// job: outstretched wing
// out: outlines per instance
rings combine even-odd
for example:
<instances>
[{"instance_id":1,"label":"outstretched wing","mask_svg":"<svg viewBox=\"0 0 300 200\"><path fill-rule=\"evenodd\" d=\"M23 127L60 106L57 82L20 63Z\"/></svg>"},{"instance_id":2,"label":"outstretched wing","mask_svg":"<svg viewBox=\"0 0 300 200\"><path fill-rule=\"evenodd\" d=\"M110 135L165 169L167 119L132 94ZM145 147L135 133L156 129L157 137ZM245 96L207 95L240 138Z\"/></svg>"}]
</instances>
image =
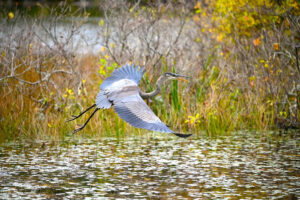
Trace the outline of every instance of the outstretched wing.
<instances>
[{"instance_id":1,"label":"outstretched wing","mask_svg":"<svg viewBox=\"0 0 300 200\"><path fill-rule=\"evenodd\" d=\"M157 117L140 96L137 89L136 93L129 96L127 96L119 100L114 101L114 107L113 105L115 111L119 116L121 118L134 127L146 129L154 131L170 133L175 133L170 129Z\"/></svg>"},{"instance_id":2,"label":"outstretched wing","mask_svg":"<svg viewBox=\"0 0 300 200\"><path fill-rule=\"evenodd\" d=\"M144 68L138 66L130 65L126 65L121 67L114 70L111 75L104 80L100 86L100 91L97 96L96 99L96 104L98 108L107 109L111 107L113 101L112 94L116 94L122 90L122 89L127 87L130 86L138 86L139 82L142 77L144 73Z\"/></svg>"},{"instance_id":3,"label":"outstretched wing","mask_svg":"<svg viewBox=\"0 0 300 200\"><path fill-rule=\"evenodd\" d=\"M139 82L145 72L143 67L136 66L136 67L132 64L133 65L128 65L128 64L126 65L114 70L111 75L112 76L107 77L100 86L100 89L103 90L107 89L109 87L113 84L117 82L123 80L121 79L126 79L134 81L138 86L139 84Z\"/></svg>"},{"instance_id":4,"label":"outstretched wing","mask_svg":"<svg viewBox=\"0 0 300 200\"><path fill-rule=\"evenodd\" d=\"M147 105L144 101L139 94L139 87L138 89L139 82L142 77L144 73L144 69L142 68L126 65L113 71L110 77L106 78L103 82L100 87L101 90L97 96L96 100L96 104L98 108L102 108L106 109L113 106L115 111L119 116L121 118L131 125L135 127L140 128L161 132L172 133L180 137L187 137L192 134L185 134L175 133L164 124L153 112Z\"/></svg>"}]
</instances>

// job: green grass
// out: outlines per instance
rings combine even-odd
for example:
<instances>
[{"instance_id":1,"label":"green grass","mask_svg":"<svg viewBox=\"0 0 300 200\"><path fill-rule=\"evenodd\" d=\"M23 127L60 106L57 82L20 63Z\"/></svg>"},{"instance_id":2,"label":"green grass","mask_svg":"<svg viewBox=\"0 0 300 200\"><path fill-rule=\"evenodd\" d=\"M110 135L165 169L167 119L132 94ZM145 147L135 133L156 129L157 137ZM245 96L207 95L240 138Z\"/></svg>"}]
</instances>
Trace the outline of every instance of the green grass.
<instances>
[{"instance_id":1,"label":"green grass","mask_svg":"<svg viewBox=\"0 0 300 200\"><path fill-rule=\"evenodd\" d=\"M156 113L158 117L175 131L192 133L197 134L201 132L211 136L216 135L223 135L230 134L230 132L244 129L251 130L266 130L274 128L274 120L275 112L274 107L270 107L256 93L243 93L234 85L230 85L224 77L220 73L217 67L206 66L204 70L199 73L198 77L193 77L190 83L175 80L163 86L160 94L151 101L147 101L151 109ZM65 122L71 115L80 113L82 111L81 107L86 108L94 103L99 86L94 84L99 82L100 76L92 76L94 78L84 85L87 95L81 95L75 96L76 94L69 95L42 111L39 105L27 98L23 98L17 93L12 93L4 98L1 102L1 124L0 128L2 140L29 139L61 139L65 137L69 137L71 132L78 126L84 123L92 111L91 111L75 121L67 123ZM110 136L117 137L124 137L128 135L142 134L150 131L133 128L129 125L119 118L112 109L98 111L83 131L75 134L82 135L88 134L94 137ZM151 76L151 82L148 73L144 76L141 87L148 91L154 89L155 82L160 72ZM175 72L174 66L166 66L166 71L170 69ZM96 56L94 65L97 67ZM56 104L60 109L55 108ZM97 74L97 71L91 73Z\"/></svg>"},{"instance_id":2,"label":"green grass","mask_svg":"<svg viewBox=\"0 0 300 200\"><path fill-rule=\"evenodd\" d=\"M158 61L148 62L146 67L147 71L142 80L140 86L143 90L148 92L154 90L157 78L164 72L181 72L192 78L189 83L176 80L164 85L160 94L147 103L160 119L177 132L203 134L211 136L226 135L239 130L274 130L294 124L299 125L300 111L299 106L300 102L299 83L299 70L295 66L296 58L290 45L295 43L293 35L296 29L283 18L277 21L274 27L286 27L279 30L288 30L280 33L268 25L263 29L256 27L248 37L224 38L224 42L216 39L219 33L212 22L208 20L214 13L206 13L198 18L193 18L200 13L192 12L187 15L178 15L175 21L181 16L192 24L192 20L198 31L196 36L184 37L190 32L184 30L180 38L188 39L189 45L194 48L185 49L174 43L173 50L165 54L160 52L150 58ZM113 70L117 65L112 55L116 56L121 54L115 44L108 44L98 55L75 56L58 52L49 52L42 56L36 54L32 50L41 48L41 44L28 41L21 37L22 48L16 50L16 56L12 56L11 49L0 46L0 78L11 75L12 66L18 69L14 72L22 74L19 78L34 82L40 80L41 72L47 72L56 69L70 70L70 65L74 71L71 75L56 73L51 76L51 81L57 83L58 88L54 88L48 81L34 86L20 82L15 78L1 78L0 93L0 142L23 139L38 140L62 140L71 136L72 131L86 121L92 111L74 121L68 123L64 122L73 115L79 113L89 106L93 105L101 83ZM75 134L79 137L85 135L89 137L125 137L129 135L139 135L149 131L135 128L129 125L119 118L112 109L98 111L83 131ZM155 12L151 8L152 18L143 18L143 14L135 13L121 13L130 19L142 18L133 22L138 24L145 20L155 26L152 20L165 23L174 16L165 15L161 12L162 18L155 18ZM148 57L144 58L138 54L129 56L120 60L134 61L134 64L141 65ZM13 19L4 18L9 21L7 27L17 20L17 16ZM234 39L235 43L227 43L227 39ZM202 42L199 38L207 40ZM103 37L108 35L103 32ZM148 49L150 53L154 49ZM282 41L277 40L282 37ZM66 16L57 16L63 18Z\"/></svg>"}]
</instances>

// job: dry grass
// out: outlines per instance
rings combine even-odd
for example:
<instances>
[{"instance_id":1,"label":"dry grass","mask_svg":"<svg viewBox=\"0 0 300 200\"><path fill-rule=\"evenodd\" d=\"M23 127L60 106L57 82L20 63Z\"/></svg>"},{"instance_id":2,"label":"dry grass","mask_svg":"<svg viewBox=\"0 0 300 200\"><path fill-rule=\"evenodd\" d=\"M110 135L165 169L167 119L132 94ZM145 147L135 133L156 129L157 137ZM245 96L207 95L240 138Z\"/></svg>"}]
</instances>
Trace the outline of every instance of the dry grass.
<instances>
[{"instance_id":1,"label":"dry grass","mask_svg":"<svg viewBox=\"0 0 300 200\"><path fill-rule=\"evenodd\" d=\"M186 4L180 9L168 3L164 8L164 12L158 12L150 7L135 6L133 11L129 5L122 5L118 10L104 10L104 18L99 21L97 37L102 38L101 51L96 54L75 54L74 37L86 23L88 18L86 14L79 14L80 20L71 19L71 30L62 39L53 30L64 16L58 15L48 21L43 18L36 21L26 21L25 26L19 26L17 15L13 22L9 19L1 25L8 28L4 31L10 38L1 39L0 78L1 82L0 93L0 137L2 141L21 139L51 139L58 140L69 136L75 127L83 123L89 115L70 123L64 123L72 114L76 114L93 104L102 80L110 74L115 67L130 62L145 66L147 70L140 87L147 91L153 89L156 80L162 72L175 71L192 77L191 83L173 82L168 86L163 87L161 94L148 103L161 119L177 131L196 133L204 132L210 135L228 134L233 131L244 129L265 130L284 127L299 126L299 71L295 65L296 57L293 47L287 45L291 38L284 39L278 44L281 49L273 49L277 37L285 34L271 29L261 31L264 37L258 46L253 44L252 38L242 39L236 44L221 43L211 37L211 33L202 29L207 25L214 26L207 21L205 26L197 21L192 20L194 13ZM98 112L82 132L92 137L113 136L122 136L130 134L141 134L146 131L131 127L124 122L111 109ZM46 46L44 40L53 41L53 46ZM133 38L136 42L137 46L132 44ZM21 33L14 30L23 29Z\"/></svg>"}]
</instances>

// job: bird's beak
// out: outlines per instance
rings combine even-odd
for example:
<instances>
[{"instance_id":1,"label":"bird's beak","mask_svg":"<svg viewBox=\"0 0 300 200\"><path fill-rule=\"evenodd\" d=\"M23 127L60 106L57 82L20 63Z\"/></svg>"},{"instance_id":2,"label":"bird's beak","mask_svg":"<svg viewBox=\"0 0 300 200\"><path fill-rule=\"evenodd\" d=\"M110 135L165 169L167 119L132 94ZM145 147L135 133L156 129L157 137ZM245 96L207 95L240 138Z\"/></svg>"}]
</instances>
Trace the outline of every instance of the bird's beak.
<instances>
[{"instance_id":1,"label":"bird's beak","mask_svg":"<svg viewBox=\"0 0 300 200\"><path fill-rule=\"evenodd\" d=\"M190 81L186 79L189 79L190 77L182 75L169 72L166 72L165 74L170 76L174 79L180 80L188 82Z\"/></svg>"},{"instance_id":2,"label":"bird's beak","mask_svg":"<svg viewBox=\"0 0 300 200\"><path fill-rule=\"evenodd\" d=\"M190 78L190 77L178 74L177 75L176 73L177 77L176 76L177 80L186 81L184 82L189 82L189 80L186 80Z\"/></svg>"},{"instance_id":3,"label":"bird's beak","mask_svg":"<svg viewBox=\"0 0 300 200\"><path fill-rule=\"evenodd\" d=\"M183 78L179 77L176 79L183 81L188 82L190 81Z\"/></svg>"}]
</instances>

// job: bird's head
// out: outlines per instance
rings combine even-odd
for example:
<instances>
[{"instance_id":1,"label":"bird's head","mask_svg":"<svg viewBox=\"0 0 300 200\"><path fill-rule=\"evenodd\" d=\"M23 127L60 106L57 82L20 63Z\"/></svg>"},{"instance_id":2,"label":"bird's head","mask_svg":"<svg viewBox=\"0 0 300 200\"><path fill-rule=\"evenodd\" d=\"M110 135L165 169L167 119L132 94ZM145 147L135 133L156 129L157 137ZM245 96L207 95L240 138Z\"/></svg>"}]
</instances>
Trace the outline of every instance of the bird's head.
<instances>
[{"instance_id":1,"label":"bird's head","mask_svg":"<svg viewBox=\"0 0 300 200\"><path fill-rule=\"evenodd\" d=\"M185 81L189 82L188 81L187 79L189 78L189 77L182 75L170 72L167 72L164 74L167 79L170 80L176 80L174 79Z\"/></svg>"}]
</instances>

